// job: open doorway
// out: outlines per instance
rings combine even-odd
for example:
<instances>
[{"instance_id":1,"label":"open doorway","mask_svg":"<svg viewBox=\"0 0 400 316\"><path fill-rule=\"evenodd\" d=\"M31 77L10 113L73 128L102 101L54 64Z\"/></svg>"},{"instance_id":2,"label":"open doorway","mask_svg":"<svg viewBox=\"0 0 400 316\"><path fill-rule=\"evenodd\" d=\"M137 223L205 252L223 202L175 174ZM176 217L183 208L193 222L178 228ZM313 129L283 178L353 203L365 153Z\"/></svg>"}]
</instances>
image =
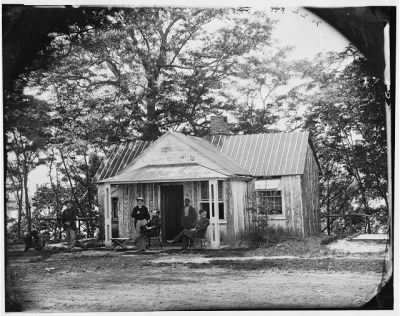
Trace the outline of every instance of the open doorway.
<instances>
[{"instance_id":1,"label":"open doorway","mask_svg":"<svg viewBox=\"0 0 400 316\"><path fill-rule=\"evenodd\" d=\"M172 239L180 232L181 228L180 217L183 206L183 185L161 185L161 213L163 225L162 229L162 233L163 241L170 239Z\"/></svg>"}]
</instances>

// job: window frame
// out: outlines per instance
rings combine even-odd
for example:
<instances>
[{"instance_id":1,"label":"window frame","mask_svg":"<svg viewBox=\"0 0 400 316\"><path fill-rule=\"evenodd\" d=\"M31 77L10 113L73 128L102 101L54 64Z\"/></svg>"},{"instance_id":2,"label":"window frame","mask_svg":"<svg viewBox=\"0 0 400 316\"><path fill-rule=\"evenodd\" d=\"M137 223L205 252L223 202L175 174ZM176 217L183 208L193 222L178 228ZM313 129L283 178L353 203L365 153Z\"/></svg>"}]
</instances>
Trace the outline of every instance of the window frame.
<instances>
[{"instance_id":1,"label":"window frame","mask_svg":"<svg viewBox=\"0 0 400 316\"><path fill-rule=\"evenodd\" d=\"M119 201L118 197L111 197L111 211L112 219L113 221L117 221L119 218ZM116 215L116 216L113 215L117 214Z\"/></svg>"},{"instance_id":2,"label":"window frame","mask_svg":"<svg viewBox=\"0 0 400 316\"><path fill-rule=\"evenodd\" d=\"M266 216L271 219L286 219L286 214L285 205L283 197L283 192L281 184L282 179L279 177L280 178L261 179L257 179L256 182L259 181L263 181L265 185L264 189L259 187L255 189L256 207L258 213L258 202L260 198L259 194L261 193L259 192L279 192L281 196L267 196L272 198L276 198L280 197L280 205L282 212L279 214L268 214L267 212ZM268 182L269 180L273 180L269 182L275 185L268 186ZM276 185L276 180L279 180L278 185Z\"/></svg>"},{"instance_id":3,"label":"window frame","mask_svg":"<svg viewBox=\"0 0 400 316\"><path fill-rule=\"evenodd\" d=\"M198 187L199 197L198 201L199 205L199 209L203 208L202 207L202 204L209 204L210 199L209 198L209 182L207 181L199 181ZM226 223L226 213L225 204L226 206L224 195L225 181L221 180L218 180L218 204L223 206L223 218L218 217L220 223ZM207 185L207 191L206 197L202 196L203 189L202 186L205 182ZM208 218L210 217L210 213L208 210Z\"/></svg>"}]
</instances>

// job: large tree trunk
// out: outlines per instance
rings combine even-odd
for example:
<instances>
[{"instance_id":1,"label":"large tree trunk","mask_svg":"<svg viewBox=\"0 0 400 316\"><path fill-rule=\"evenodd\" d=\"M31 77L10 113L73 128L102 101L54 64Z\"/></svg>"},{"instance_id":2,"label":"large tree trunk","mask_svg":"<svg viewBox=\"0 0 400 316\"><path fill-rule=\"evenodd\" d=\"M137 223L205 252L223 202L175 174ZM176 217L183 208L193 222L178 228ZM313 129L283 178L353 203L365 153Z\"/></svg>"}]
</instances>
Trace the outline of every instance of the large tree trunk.
<instances>
[{"instance_id":1,"label":"large tree trunk","mask_svg":"<svg viewBox=\"0 0 400 316\"><path fill-rule=\"evenodd\" d=\"M17 191L18 212L17 227L17 234L19 240L21 237L21 225L23 206L22 200L23 198L23 188L22 184L19 191L20 193L19 195Z\"/></svg>"},{"instance_id":2,"label":"large tree trunk","mask_svg":"<svg viewBox=\"0 0 400 316\"><path fill-rule=\"evenodd\" d=\"M59 235L60 233L60 238L61 240L61 226L58 225L59 223L58 219L60 218L61 202L59 197L58 186L56 187L54 184L52 174L53 159L51 159L49 168L50 170L49 174L50 182L52 188L55 195L56 201L56 216L57 220L54 233L55 237L57 233L57 228L60 228L59 231L60 229Z\"/></svg>"},{"instance_id":3,"label":"large tree trunk","mask_svg":"<svg viewBox=\"0 0 400 316\"><path fill-rule=\"evenodd\" d=\"M28 183L27 185L28 179L28 169L25 165L23 169L24 174L23 175L23 179L25 202L25 210L26 214L25 215L27 220L28 228L28 232L31 233L32 227L32 225L31 220L32 220L31 216L31 212L29 199L28 188Z\"/></svg>"},{"instance_id":4,"label":"large tree trunk","mask_svg":"<svg viewBox=\"0 0 400 316\"><path fill-rule=\"evenodd\" d=\"M76 195L72 181L71 177L66 164L65 159L65 158L61 149L59 149L59 150L64 168L66 173L67 178L69 182L73 197L77 205L81 212L81 214L84 214L83 208L82 207L77 196Z\"/></svg>"}]
</instances>

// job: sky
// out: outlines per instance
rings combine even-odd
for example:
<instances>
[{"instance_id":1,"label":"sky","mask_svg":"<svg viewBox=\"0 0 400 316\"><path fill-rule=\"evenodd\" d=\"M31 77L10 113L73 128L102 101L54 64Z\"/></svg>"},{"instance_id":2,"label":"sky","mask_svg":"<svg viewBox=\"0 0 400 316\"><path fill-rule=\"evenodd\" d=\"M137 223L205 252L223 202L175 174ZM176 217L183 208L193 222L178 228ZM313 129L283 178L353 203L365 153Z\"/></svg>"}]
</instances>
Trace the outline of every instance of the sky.
<instances>
[{"instance_id":1,"label":"sky","mask_svg":"<svg viewBox=\"0 0 400 316\"><path fill-rule=\"evenodd\" d=\"M312 59L317 53L331 51L341 51L350 42L326 23L311 13L303 9L294 7L285 7L284 10L274 10L270 8L265 9L270 12L271 18L278 20L273 33L274 40L278 42L280 46L293 46L294 48L288 57L290 59ZM35 191L37 185L45 184L49 184L48 169L46 166L40 166L30 173L29 178L29 189L31 197Z\"/></svg>"}]
</instances>

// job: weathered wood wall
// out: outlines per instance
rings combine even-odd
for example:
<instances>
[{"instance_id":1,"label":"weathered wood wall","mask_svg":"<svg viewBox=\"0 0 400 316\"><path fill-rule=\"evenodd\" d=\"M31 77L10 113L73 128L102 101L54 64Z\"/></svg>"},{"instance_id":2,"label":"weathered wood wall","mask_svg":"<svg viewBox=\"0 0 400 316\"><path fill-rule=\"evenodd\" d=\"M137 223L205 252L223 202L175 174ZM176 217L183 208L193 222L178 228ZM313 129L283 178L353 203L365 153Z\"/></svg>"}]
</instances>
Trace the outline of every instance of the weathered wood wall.
<instances>
[{"instance_id":1,"label":"weathered wood wall","mask_svg":"<svg viewBox=\"0 0 400 316\"><path fill-rule=\"evenodd\" d=\"M128 238L134 236L135 232L131 213L133 208L136 204L136 196L143 196L145 200L145 206L151 211L155 208L161 211L160 208L160 183L147 183L145 184L130 184L112 185L112 197L118 197L118 208L119 236L122 238ZM195 209L197 213L200 209L201 200L200 195L200 182L194 182L174 183L177 184L182 184L184 189L184 198L188 198L191 200L191 204ZM104 213L104 198L103 185L98 185L99 205L100 213ZM226 240L226 234L227 220L221 220L220 225L220 233L222 242ZM226 196L224 200L226 213L228 210L228 200ZM224 191L228 186L224 184Z\"/></svg>"},{"instance_id":2,"label":"weathered wood wall","mask_svg":"<svg viewBox=\"0 0 400 316\"><path fill-rule=\"evenodd\" d=\"M226 218L227 222L226 227L226 240L235 240L240 238L243 231L244 233L249 226L247 213L248 201L247 190L248 192L248 184L243 181L229 180L226 184L225 191L227 204L226 211Z\"/></svg>"},{"instance_id":3,"label":"weathered wood wall","mask_svg":"<svg viewBox=\"0 0 400 316\"><path fill-rule=\"evenodd\" d=\"M302 236L304 236L304 232L302 210L302 198L301 179L301 175L294 175L292 176L285 176L281 178L282 194L282 199L284 210L285 215L287 219L287 231L291 234Z\"/></svg>"},{"instance_id":4,"label":"weathered wood wall","mask_svg":"<svg viewBox=\"0 0 400 316\"><path fill-rule=\"evenodd\" d=\"M185 137L178 141L175 135L170 134L166 134L152 144L151 151L145 151L135 160L134 169L137 169L149 165L165 165L189 163L197 163L206 166L211 169L217 171L221 170L221 167L211 159L201 152L196 150L187 144L185 144Z\"/></svg>"},{"instance_id":5,"label":"weathered wood wall","mask_svg":"<svg viewBox=\"0 0 400 316\"><path fill-rule=\"evenodd\" d=\"M320 217L319 187L319 171L317 163L313 154L312 150L308 144L306 156L305 171L301 178L302 186L303 217L304 225L304 235L307 236L318 234L321 230Z\"/></svg>"}]
</instances>

